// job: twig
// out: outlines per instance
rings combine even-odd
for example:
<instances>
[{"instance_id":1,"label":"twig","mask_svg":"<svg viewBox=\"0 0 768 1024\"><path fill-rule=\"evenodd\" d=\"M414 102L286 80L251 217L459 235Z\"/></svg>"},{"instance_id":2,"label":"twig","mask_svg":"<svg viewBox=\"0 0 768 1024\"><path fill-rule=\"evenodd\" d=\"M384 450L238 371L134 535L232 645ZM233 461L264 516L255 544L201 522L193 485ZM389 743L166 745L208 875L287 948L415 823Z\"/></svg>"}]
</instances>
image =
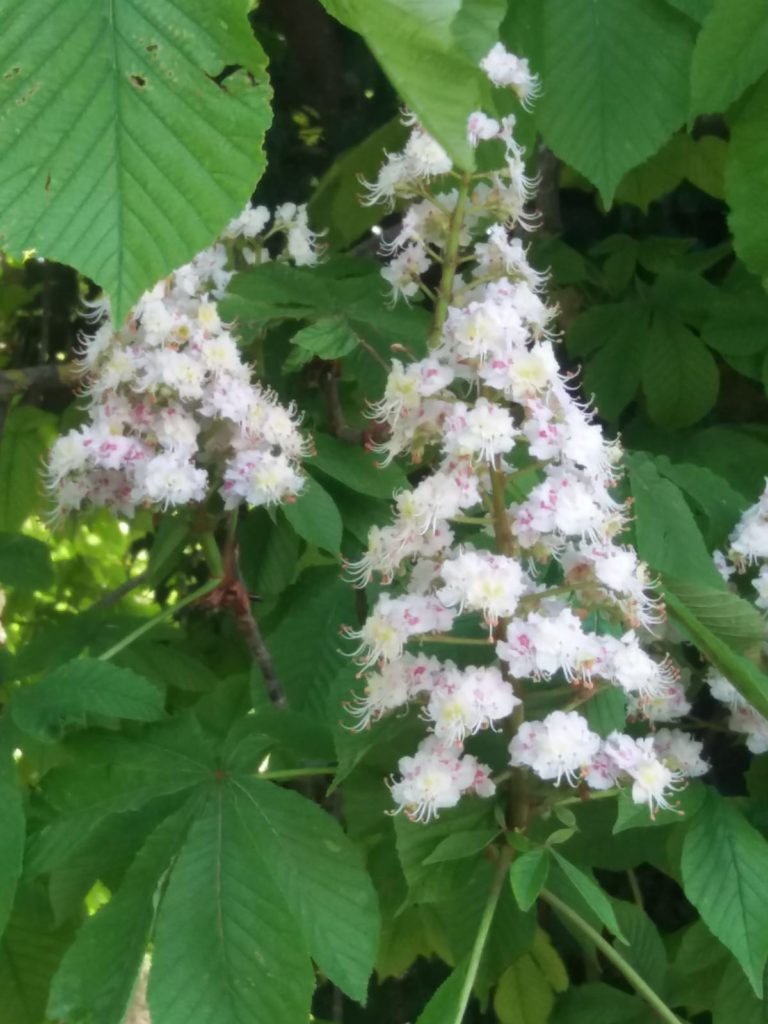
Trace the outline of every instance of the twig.
<instances>
[{"instance_id":1,"label":"twig","mask_svg":"<svg viewBox=\"0 0 768 1024\"><path fill-rule=\"evenodd\" d=\"M323 391L327 409L329 425L329 433L338 439L361 447L364 442L364 432L351 427L346 421L339 397L337 379L333 365L329 365L323 369L322 378Z\"/></svg>"},{"instance_id":2,"label":"twig","mask_svg":"<svg viewBox=\"0 0 768 1024\"><path fill-rule=\"evenodd\" d=\"M10 398L15 395L33 388L42 391L48 391L60 389L71 389L77 382L79 376L76 366L72 363L61 363L10 369L0 372L0 401Z\"/></svg>"},{"instance_id":3,"label":"twig","mask_svg":"<svg viewBox=\"0 0 768 1024\"><path fill-rule=\"evenodd\" d=\"M146 570L138 575L130 578L95 602L90 607L89 611L105 610L116 604L126 595L148 583L150 576L149 570Z\"/></svg>"}]
</instances>

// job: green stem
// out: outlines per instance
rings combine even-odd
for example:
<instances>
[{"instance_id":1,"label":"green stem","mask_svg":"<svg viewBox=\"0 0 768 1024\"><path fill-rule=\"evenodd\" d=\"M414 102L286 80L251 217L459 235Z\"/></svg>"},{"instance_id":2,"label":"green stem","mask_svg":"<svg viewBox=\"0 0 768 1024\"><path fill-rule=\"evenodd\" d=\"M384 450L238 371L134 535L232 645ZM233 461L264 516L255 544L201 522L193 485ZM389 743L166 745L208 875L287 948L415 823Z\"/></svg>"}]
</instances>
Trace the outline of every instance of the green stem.
<instances>
[{"instance_id":1,"label":"green stem","mask_svg":"<svg viewBox=\"0 0 768 1024\"><path fill-rule=\"evenodd\" d=\"M504 848L501 852L496 870L475 938L458 1002L451 1024L461 1024L469 1002L500 896L514 852L511 848Z\"/></svg>"},{"instance_id":2,"label":"green stem","mask_svg":"<svg viewBox=\"0 0 768 1024\"><path fill-rule=\"evenodd\" d=\"M335 775L337 770L337 766L318 766L320 767L279 770L261 772L256 775L260 779L275 781L312 776L327 775Z\"/></svg>"},{"instance_id":3,"label":"green stem","mask_svg":"<svg viewBox=\"0 0 768 1024\"><path fill-rule=\"evenodd\" d=\"M200 536L200 543L212 576L217 577L220 579L224 576L224 568L221 553L218 544L212 531L207 531Z\"/></svg>"},{"instance_id":4,"label":"green stem","mask_svg":"<svg viewBox=\"0 0 768 1024\"><path fill-rule=\"evenodd\" d=\"M164 609L159 613L151 618L106 651L98 656L98 660L108 660L156 626L170 618L179 611L210 593L220 585L220 579L211 579L202 586L181 599L175 604Z\"/></svg>"},{"instance_id":5,"label":"green stem","mask_svg":"<svg viewBox=\"0 0 768 1024\"><path fill-rule=\"evenodd\" d=\"M591 940L597 948L619 971L640 996L644 999L660 1019L670 1024L682 1024L681 1020L606 939L576 912L547 889L541 891L541 898Z\"/></svg>"},{"instance_id":6,"label":"green stem","mask_svg":"<svg viewBox=\"0 0 768 1024\"><path fill-rule=\"evenodd\" d=\"M456 204L452 212L443 260L443 266L434 311L430 342L431 346L438 345L447 315L453 288L453 282L458 266L461 230L463 226L465 209L470 185L470 177L466 174L461 177Z\"/></svg>"},{"instance_id":7,"label":"green stem","mask_svg":"<svg viewBox=\"0 0 768 1024\"><path fill-rule=\"evenodd\" d=\"M621 789L615 788L598 791L590 791L588 797L575 796L567 797L561 800L552 801L559 806L582 805L592 802L596 800L613 798L619 795Z\"/></svg>"}]
</instances>

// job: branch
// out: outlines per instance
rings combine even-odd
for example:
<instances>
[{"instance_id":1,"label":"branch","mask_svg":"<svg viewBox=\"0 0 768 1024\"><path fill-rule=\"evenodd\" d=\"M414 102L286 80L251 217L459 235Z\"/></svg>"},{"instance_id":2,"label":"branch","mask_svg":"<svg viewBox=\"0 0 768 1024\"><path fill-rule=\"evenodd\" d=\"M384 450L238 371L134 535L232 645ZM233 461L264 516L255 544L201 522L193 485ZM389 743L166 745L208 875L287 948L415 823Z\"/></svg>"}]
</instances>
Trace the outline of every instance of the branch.
<instances>
[{"instance_id":1,"label":"branch","mask_svg":"<svg viewBox=\"0 0 768 1024\"><path fill-rule=\"evenodd\" d=\"M59 363L5 370L0 373L0 401L10 398L19 393L32 389L47 391L62 389L72 389L80 376L75 363Z\"/></svg>"},{"instance_id":2,"label":"branch","mask_svg":"<svg viewBox=\"0 0 768 1024\"><path fill-rule=\"evenodd\" d=\"M681 1020L609 942L574 910L546 889L541 891L541 898L593 942L597 948L618 970L661 1020L669 1024L682 1024Z\"/></svg>"}]
</instances>

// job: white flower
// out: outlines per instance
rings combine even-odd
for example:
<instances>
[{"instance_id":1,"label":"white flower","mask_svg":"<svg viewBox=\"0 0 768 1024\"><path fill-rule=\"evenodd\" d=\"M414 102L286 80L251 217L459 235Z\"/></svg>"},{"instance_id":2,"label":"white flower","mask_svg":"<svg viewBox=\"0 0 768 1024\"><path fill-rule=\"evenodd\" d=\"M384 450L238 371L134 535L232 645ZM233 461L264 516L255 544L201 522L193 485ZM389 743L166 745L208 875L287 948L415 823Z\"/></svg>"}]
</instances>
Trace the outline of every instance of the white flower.
<instances>
[{"instance_id":1,"label":"white flower","mask_svg":"<svg viewBox=\"0 0 768 1024\"><path fill-rule=\"evenodd\" d=\"M513 766L527 766L541 778L559 784L564 777L572 786L579 782L579 772L590 764L600 748L600 737L589 730L587 723L577 712L554 711L541 721L523 722L509 746L510 762Z\"/></svg>"},{"instance_id":2,"label":"white flower","mask_svg":"<svg viewBox=\"0 0 768 1024\"><path fill-rule=\"evenodd\" d=\"M465 792L473 791L482 796L491 796L494 790L487 767L478 763L474 757L462 754L462 745L442 742L438 737L431 736L423 740L415 756L401 758L398 765L402 778L391 784L391 793L398 810L403 810L411 820L426 822L438 816L440 810L454 807Z\"/></svg>"},{"instance_id":3,"label":"white flower","mask_svg":"<svg viewBox=\"0 0 768 1024\"><path fill-rule=\"evenodd\" d=\"M455 614L443 606L436 598L414 594L393 598L387 594L381 594L361 630L345 630L347 636L361 640L355 655L367 669L380 661L390 661L401 657L405 643L413 636L450 630Z\"/></svg>"},{"instance_id":4,"label":"white flower","mask_svg":"<svg viewBox=\"0 0 768 1024\"><path fill-rule=\"evenodd\" d=\"M487 552L465 551L452 559L443 562L440 573L445 584L436 594L446 606L464 610L481 612L486 622L493 627L499 619L513 615L518 603L528 584L528 578L517 560Z\"/></svg>"},{"instance_id":5,"label":"white flower","mask_svg":"<svg viewBox=\"0 0 768 1024\"><path fill-rule=\"evenodd\" d=\"M489 117L481 111L476 111L470 114L467 124L467 135L470 145L475 146L481 141L486 141L494 138L498 136L501 130L501 125L496 119Z\"/></svg>"},{"instance_id":6,"label":"white flower","mask_svg":"<svg viewBox=\"0 0 768 1024\"><path fill-rule=\"evenodd\" d=\"M137 482L136 498L139 502L146 497L152 502L160 505L164 509L203 500L207 485L207 473L186 459L179 458L170 453L156 456L150 460L143 466Z\"/></svg>"},{"instance_id":7,"label":"white flower","mask_svg":"<svg viewBox=\"0 0 768 1024\"><path fill-rule=\"evenodd\" d=\"M426 717L433 722L434 733L443 740L450 742L463 741L465 736L493 726L494 722L508 717L521 701L515 696L511 685L504 680L498 668L493 666L485 668L470 667L464 670L454 669L445 673L433 687L426 710Z\"/></svg>"},{"instance_id":8,"label":"white flower","mask_svg":"<svg viewBox=\"0 0 768 1024\"><path fill-rule=\"evenodd\" d=\"M251 506L273 505L299 493L303 486L304 478L297 473L291 460L283 454L276 454L260 449L247 449L238 452L225 468L224 479L221 489L226 508L235 508L242 500Z\"/></svg>"},{"instance_id":9,"label":"white flower","mask_svg":"<svg viewBox=\"0 0 768 1024\"><path fill-rule=\"evenodd\" d=\"M494 85L511 88L517 95L524 107L528 106L538 93L539 86L537 77L531 73L527 60L516 56L508 52L500 41L494 45L489 52L480 62L480 66Z\"/></svg>"}]
</instances>

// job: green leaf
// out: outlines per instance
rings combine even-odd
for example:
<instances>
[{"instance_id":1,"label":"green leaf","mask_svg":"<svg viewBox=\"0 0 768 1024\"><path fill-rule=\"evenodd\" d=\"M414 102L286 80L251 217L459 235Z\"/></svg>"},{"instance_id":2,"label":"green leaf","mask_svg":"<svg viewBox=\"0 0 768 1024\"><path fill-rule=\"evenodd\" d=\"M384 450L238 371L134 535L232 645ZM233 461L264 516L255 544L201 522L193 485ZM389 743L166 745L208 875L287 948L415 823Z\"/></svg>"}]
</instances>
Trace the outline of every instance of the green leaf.
<instances>
[{"instance_id":1,"label":"green leaf","mask_svg":"<svg viewBox=\"0 0 768 1024\"><path fill-rule=\"evenodd\" d=\"M167 645L154 640L138 640L115 656L114 663L129 668L162 689L171 687L195 693L208 692L217 685L218 677L201 661L193 656L180 646Z\"/></svg>"},{"instance_id":2,"label":"green leaf","mask_svg":"<svg viewBox=\"0 0 768 1024\"><path fill-rule=\"evenodd\" d=\"M40 472L44 457L55 436L55 420L51 415L32 406L22 405L10 411L3 425L2 438L0 442L0 530L11 533L19 530L25 519L40 509L44 490ZM3 8L0 4L0 19Z\"/></svg>"},{"instance_id":3,"label":"green leaf","mask_svg":"<svg viewBox=\"0 0 768 1024\"><path fill-rule=\"evenodd\" d=\"M293 580L301 544L298 534L282 515L273 520L266 508L258 508L249 511L239 517L237 533L240 555L240 566L243 577L250 591L258 597L268 598L280 595Z\"/></svg>"},{"instance_id":4,"label":"green leaf","mask_svg":"<svg viewBox=\"0 0 768 1024\"><path fill-rule=\"evenodd\" d=\"M149 581L154 584L161 582L176 568L184 548L189 541L191 529L191 517L178 511L172 514L166 513L161 519L150 548L148 565Z\"/></svg>"},{"instance_id":5,"label":"green leaf","mask_svg":"<svg viewBox=\"0 0 768 1024\"><path fill-rule=\"evenodd\" d=\"M54 577L49 548L43 543L33 538L13 533L1 533L0 538L0 584L24 591L43 590L53 585Z\"/></svg>"},{"instance_id":6,"label":"green leaf","mask_svg":"<svg viewBox=\"0 0 768 1024\"><path fill-rule=\"evenodd\" d=\"M217 786L194 823L174 865L159 912L148 992L151 1017L159 1024L267 1024L295 1024L308 1018L314 979L307 953L285 900L276 887L229 790Z\"/></svg>"},{"instance_id":7,"label":"green leaf","mask_svg":"<svg viewBox=\"0 0 768 1024\"><path fill-rule=\"evenodd\" d=\"M672 191L681 183L685 175L685 157L686 135L675 135L657 152L643 163L626 174L619 183L614 197L616 202L624 202L634 204L645 214L652 202Z\"/></svg>"},{"instance_id":8,"label":"green leaf","mask_svg":"<svg viewBox=\"0 0 768 1024\"><path fill-rule=\"evenodd\" d=\"M737 1021L741 1024L768 1024L768 1001L758 998L754 993L738 964L730 960L720 975L720 982L715 993L712 1008L712 1024L732 1024Z\"/></svg>"},{"instance_id":9,"label":"green leaf","mask_svg":"<svg viewBox=\"0 0 768 1024\"><path fill-rule=\"evenodd\" d=\"M686 118L688 95L688 68L693 42L692 24L658 0L618 0L597 4L589 0L545 0L541 5L541 38L540 73L544 87L536 109L537 121L545 140L555 153L596 185L605 204L610 206L615 190L625 173L653 155ZM653 74L648 74L648 54L653 54Z\"/></svg>"},{"instance_id":10,"label":"green leaf","mask_svg":"<svg viewBox=\"0 0 768 1024\"><path fill-rule=\"evenodd\" d=\"M285 689L292 709L323 715L326 709L329 690L342 669L349 666L349 642L343 643L338 634L340 623L355 622L355 598L351 587L339 579L338 566L307 569L284 594L280 610L285 613L276 627L269 630L266 637L277 675Z\"/></svg>"},{"instance_id":11,"label":"green leaf","mask_svg":"<svg viewBox=\"0 0 768 1024\"><path fill-rule=\"evenodd\" d=\"M307 465L312 469L317 470L357 492L371 497L390 498L395 490L407 487L407 480L399 467L394 464L381 468L375 464L375 457L361 449L353 447L327 435L317 433L315 437L316 454Z\"/></svg>"},{"instance_id":12,"label":"green leaf","mask_svg":"<svg viewBox=\"0 0 768 1024\"><path fill-rule=\"evenodd\" d=\"M705 803L690 825L683 847L681 864L684 892L710 930L735 956L759 998L763 992L763 971L768 953L768 843L729 801L710 790Z\"/></svg>"},{"instance_id":13,"label":"green leaf","mask_svg":"<svg viewBox=\"0 0 768 1024\"><path fill-rule=\"evenodd\" d=\"M634 452L625 457L634 505L633 510L636 517L634 525L637 548L641 557L653 569L674 579L711 588L725 590L723 581L716 569L694 518L683 496L674 484L660 475L651 457L641 452Z\"/></svg>"},{"instance_id":14,"label":"green leaf","mask_svg":"<svg viewBox=\"0 0 768 1024\"><path fill-rule=\"evenodd\" d=\"M691 66L691 97L690 114L691 120L700 114L722 113L768 70L768 25L762 0L716 0L698 36Z\"/></svg>"},{"instance_id":15,"label":"green leaf","mask_svg":"<svg viewBox=\"0 0 768 1024\"><path fill-rule=\"evenodd\" d=\"M547 850L541 849L536 849L517 855L510 869L510 881L515 898L521 910L528 911L535 903L546 882L549 872L550 862Z\"/></svg>"},{"instance_id":16,"label":"green leaf","mask_svg":"<svg viewBox=\"0 0 768 1024\"><path fill-rule=\"evenodd\" d=\"M26 822L20 789L13 779L0 777L0 853L0 935L4 929L13 905L18 880L21 876L26 834Z\"/></svg>"},{"instance_id":17,"label":"green leaf","mask_svg":"<svg viewBox=\"0 0 768 1024\"><path fill-rule=\"evenodd\" d=\"M451 1019L455 1019L467 972L467 961L458 964L436 990L422 1012L417 1019L416 1024L444 1024Z\"/></svg>"},{"instance_id":18,"label":"green leaf","mask_svg":"<svg viewBox=\"0 0 768 1024\"><path fill-rule=\"evenodd\" d=\"M554 1004L555 994L552 986L532 955L524 954L503 973L494 995L493 1005L500 1024L547 1024Z\"/></svg>"},{"instance_id":19,"label":"green leaf","mask_svg":"<svg viewBox=\"0 0 768 1024\"><path fill-rule=\"evenodd\" d=\"M667 997L670 1006L684 1006L692 1013L711 1010L715 995L724 971L731 958L726 949L714 937L700 918L685 929L669 968L667 978ZM738 973L752 993L741 970L737 968Z\"/></svg>"},{"instance_id":20,"label":"green leaf","mask_svg":"<svg viewBox=\"0 0 768 1024\"><path fill-rule=\"evenodd\" d=\"M0 86L0 237L12 252L35 249L43 256L73 265L108 291L116 319L120 322L142 292L202 249L246 203L265 164L260 144L269 122L269 94L263 53L248 26L246 0L223 0L214 7L204 0L157 0L150 9L134 0L96 7L88 0L62 4L33 0L20 6L12 0L1 0L0 20L4 25ZM219 82L216 77L232 66L239 66Z\"/></svg>"},{"instance_id":21,"label":"green leaf","mask_svg":"<svg viewBox=\"0 0 768 1024\"><path fill-rule=\"evenodd\" d=\"M667 0L670 5L688 16L698 23L701 24L712 7L714 0Z\"/></svg>"},{"instance_id":22,"label":"green leaf","mask_svg":"<svg viewBox=\"0 0 768 1024\"><path fill-rule=\"evenodd\" d=\"M610 421L616 421L624 410L635 398L640 387L643 364L648 338L647 314L633 315L637 310L629 304L623 304L624 317L618 328L607 341L588 361L584 370L583 387L585 394L593 393L600 415Z\"/></svg>"},{"instance_id":23,"label":"green leaf","mask_svg":"<svg viewBox=\"0 0 768 1024\"><path fill-rule=\"evenodd\" d=\"M335 820L315 804L295 792L255 779L241 779L234 783L235 804L241 821L263 858L267 870L296 920L301 940L323 973L355 1000L363 1001L378 949L379 915L376 896L359 854Z\"/></svg>"},{"instance_id":24,"label":"green leaf","mask_svg":"<svg viewBox=\"0 0 768 1024\"><path fill-rule=\"evenodd\" d=\"M15 695L11 706L14 719L19 728L45 742L55 741L66 726L82 725L93 715L147 722L163 717L163 694L156 686L129 669L120 668L103 661L87 658L70 662L53 671L37 683L23 688Z\"/></svg>"},{"instance_id":25,"label":"green leaf","mask_svg":"<svg viewBox=\"0 0 768 1024\"><path fill-rule=\"evenodd\" d=\"M302 319L318 313L333 313L334 309L326 285L315 269L299 268L276 262L258 265L236 275L229 284L226 296L221 305L222 316L227 320L236 320L244 328L255 329L275 320L290 319Z\"/></svg>"},{"instance_id":26,"label":"green leaf","mask_svg":"<svg viewBox=\"0 0 768 1024\"><path fill-rule=\"evenodd\" d=\"M768 717L768 675L764 674L754 663L736 652L701 621L676 594L679 585L671 579L665 592L665 603L670 616L691 640L732 684L744 698L749 703L765 717Z\"/></svg>"},{"instance_id":27,"label":"green leaf","mask_svg":"<svg viewBox=\"0 0 768 1024\"><path fill-rule=\"evenodd\" d=\"M304 350L307 354L328 360L338 359L353 351L358 346L358 339L351 330L348 323L340 316L322 318L295 333L291 340L292 344Z\"/></svg>"},{"instance_id":28,"label":"green leaf","mask_svg":"<svg viewBox=\"0 0 768 1024\"><path fill-rule=\"evenodd\" d=\"M50 982L63 953L72 938L72 924L56 928L50 910L41 888L28 886L19 890L11 917L0 942L0 1001L3 1024L40 1024L44 1020Z\"/></svg>"},{"instance_id":29,"label":"green leaf","mask_svg":"<svg viewBox=\"0 0 768 1024\"><path fill-rule=\"evenodd\" d=\"M603 890L592 878L561 855L554 848L550 848L550 853L560 871L562 879L565 884L565 891L570 893L571 899L567 902L572 902L574 896L589 908L592 916L596 916L605 927L622 941L626 942L625 938L608 897Z\"/></svg>"},{"instance_id":30,"label":"green leaf","mask_svg":"<svg viewBox=\"0 0 768 1024\"><path fill-rule=\"evenodd\" d=\"M665 993L667 966L667 956L664 944L657 928L643 909L634 904L618 900L613 900L613 907L618 921L627 940L627 945L620 946L613 942L621 956L650 986L662 998Z\"/></svg>"},{"instance_id":31,"label":"green leaf","mask_svg":"<svg viewBox=\"0 0 768 1024\"><path fill-rule=\"evenodd\" d=\"M655 465L664 476L674 482L685 494L696 510L700 510L709 521L708 539L713 547L718 547L725 542L743 510L743 499L724 478L704 467L685 463L673 462L664 456L660 456L655 459Z\"/></svg>"},{"instance_id":32,"label":"green leaf","mask_svg":"<svg viewBox=\"0 0 768 1024\"><path fill-rule=\"evenodd\" d=\"M692 331L679 321L668 316L658 315L653 318L643 363L642 382L650 418L664 428L678 428L688 426L700 420L713 406L717 398L719 386L719 373L714 358Z\"/></svg>"},{"instance_id":33,"label":"green leaf","mask_svg":"<svg viewBox=\"0 0 768 1024\"><path fill-rule=\"evenodd\" d=\"M607 737L611 732L623 729L626 721L626 698L624 692L618 687L608 687L597 694L585 703L582 710L591 730L603 737Z\"/></svg>"},{"instance_id":34,"label":"green leaf","mask_svg":"<svg viewBox=\"0 0 768 1024\"><path fill-rule=\"evenodd\" d=\"M498 834L498 829L488 828L457 832L444 838L426 859L424 864L432 864L468 858L484 850L494 839Z\"/></svg>"},{"instance_id":35,"label":"green leaf","mask_svg":"<svg viewBox=\"0 0 768 1024\"><path fill-rule=\"evenodd\" d=\"M764 638L764 624L763 617L754 605L730 591L709 588L668 580L666 585L704 627L734 650L759 662Z\"/></svg>"},{"instance_id":36,"label":"green leaf","mask_svg":"<svg viewBox=\"0 0 768 1024\"><path fill-rule=\"evenodd\" d=\"M122 884L109 903L85 921L65 955L54 977L48 1007L48 1016L64 1020L86 1018L94 1024L122 1024L145 953L154 916L156 891L169 865L183 841L190 823L190 809L187 805L160 824L143 845L129 869Z\"/></svg>"},{"instance_id":37,"label":"green leaf","mask_svg":"<svg viewBox=\"0 0 768 1024\"><path fill-rule=\"evenodd\" d=\"M341 22L361 35L408 107L414 111L427 130L443 145L456 164L466 171L474 167L474 155L466 136L467 119L473 111L489 108L490 86L478 66L479 61L498 39L498 30L507 6L495 0L392 0L382 0L372 5L366 0L322 0L326 9Z\"/></svg>"},{"instance_id":38,"label":"green leaf","mask_svg":"<svg viewBox=\"0 0 768 1024\"><path fill-rule=\"evenodd\" d=\"M739 107L736 116L731 120L728 159L726 167L726 200L730 209L729 224L734 240L734 248L748 269L763 279L768 275L768 77L764 77L752 90Z\"/></svg>"},{"instance_id":39,"label":"green leaf","mask_svg":"<svg viewBox=\"0 0 768 1024\"><path fill-rule=\"evenodd\" d=\"M26 871L31 878L62 865L70 864L90 843L103 822L110 820L118 828L121 814L144 807L159 798L180 793L210 780L216 768L216 762L199 727L191 717L178 716L167 723L148 729L141 740L130 740L118 735L78 737L76 742L68 741L66 747L74 762L48 773L41 788L47 804L55 814L51 821L31 836L27 853Z\"/></svg>"},{"instance_id":40,"label":"green leaf","mask_svg":"<svg viewBox=\"0 0 768 1024\"><path fill-rule=\"evenodd\" d=\"M360 178L374 181L385 158L385 153L401 150L408 138L408 130L402 123L398 116L375 130L364 141L342 153L321 178L309 203L310 221L328 232L327 239L329 246L343 249L354 242L381 219L381 211L379 207L362 205L359 200Z\"/></svg>"},{"instance_id":41,"label":"green leaf","mask_svg":"<svg viewBox=\"0 0 768 1024\"><path fill-rule=\"evenodd\" d=\"M299 536L332 554L338 554L341 547L343 524L338 508L328 492L312 477L307 477L304 487L295 502L282 505L282 511L288 521Z\"/></svg>"},{"instance_id":42,"label":"green leaf","mask_svg":"<svg viewBox=\"0 0 768 1024\"><path fill-rule=\"evenodd\" d=\"M404 875L408 884L409 902L428 903L449 899L456 891L462 877L466 876L466 866L457 861L445 861L429 864L427 860L447 837L461 831L475 831L479 829L492 827L491 810L487 804L469 801L440 815L439 819L424 824L410 821L401 814L394 819L397 849Z\"/></svg>"},{"instance_id":43,"label":"green leaf","mask_svg":"<svg viewBox=\"0 0 768 1024\"><path fill-rule=\"evenodd\" d=\"M601 982L594 982L572 988L560 999L549 1024L611 1024L650 1024L658 1020L638 998Z\"/></svg>"}]
</instances>

